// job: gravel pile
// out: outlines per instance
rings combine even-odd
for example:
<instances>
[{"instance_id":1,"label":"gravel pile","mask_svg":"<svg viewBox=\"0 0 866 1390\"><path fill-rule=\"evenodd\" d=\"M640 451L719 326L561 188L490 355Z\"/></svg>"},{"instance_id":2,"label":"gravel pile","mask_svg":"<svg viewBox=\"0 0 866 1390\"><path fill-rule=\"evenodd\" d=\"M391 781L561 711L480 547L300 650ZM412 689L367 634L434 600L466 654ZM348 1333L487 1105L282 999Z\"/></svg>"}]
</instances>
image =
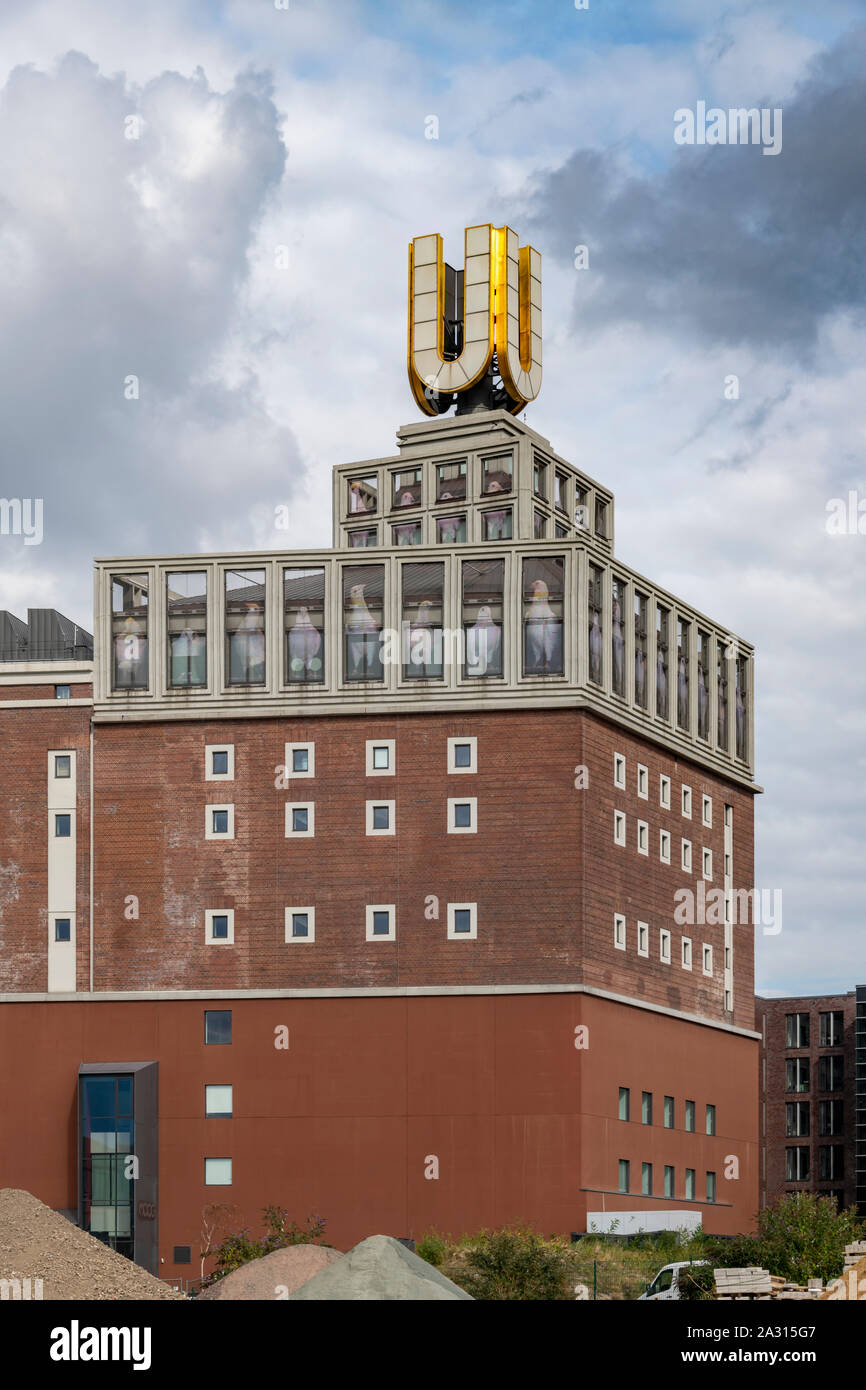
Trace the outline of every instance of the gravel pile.
<instances>
[{"instance_id":1,"label":"gravel pile","mask_svg":"<svg viewBox=\"0 0 866 1390\"><path fill-rule=\"evenodd\" d=\"M279 1250L243 1265L200 1294L196 1300L273 1300L286 1297L286 1290L291 1294L334 1262L343 1258L341 1253L331 1248L310 1244L301 1244Z\"/></svg>"},{"instance_id":2,"label":"gravel pile","mask_svg":"<svg viewBox=\"0 0 866 1390\"><path fill-rule=\"evenodd\" d=\"M29 1278L43 1280L42 1295L44 1300L146 1300L183 1299L181 1295L140 1267L77 1227L26 1191L4 1188L0 1193L0 1279Z\"/></svg>"},{"instance_id":3,"label":"gravel pile","mask_svg":"<svg viewBox=\"0 0 866 1390\"><path fill-rule=\"evenodd\" d=\"M378 1235L363 1240L348 1253L309 1280L288 1297L292 1300L432 1300L472 1299L470 1295L393 1237Z\"/></svg>"}]
</instances>

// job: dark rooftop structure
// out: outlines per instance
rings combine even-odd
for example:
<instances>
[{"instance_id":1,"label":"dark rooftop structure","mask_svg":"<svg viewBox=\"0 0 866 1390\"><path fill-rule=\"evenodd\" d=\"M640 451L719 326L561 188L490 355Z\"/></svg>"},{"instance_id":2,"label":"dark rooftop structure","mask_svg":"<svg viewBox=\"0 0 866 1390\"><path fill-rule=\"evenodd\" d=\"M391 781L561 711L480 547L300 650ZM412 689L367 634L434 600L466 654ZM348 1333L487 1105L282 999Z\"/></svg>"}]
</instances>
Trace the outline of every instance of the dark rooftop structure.
<instances>
[{"instance_id":1,"label":"dark rooftop structure","mask_svg":"<svg viewBox=\"0 0 866 1390\"><path fill-rule=\"evenodd\" d=\"M93 638L90 633L54 609L29 608L26 622L7 611L0 610L0 662L31 661L89 661L93 659Z\"/></svg>"}]
</instances>

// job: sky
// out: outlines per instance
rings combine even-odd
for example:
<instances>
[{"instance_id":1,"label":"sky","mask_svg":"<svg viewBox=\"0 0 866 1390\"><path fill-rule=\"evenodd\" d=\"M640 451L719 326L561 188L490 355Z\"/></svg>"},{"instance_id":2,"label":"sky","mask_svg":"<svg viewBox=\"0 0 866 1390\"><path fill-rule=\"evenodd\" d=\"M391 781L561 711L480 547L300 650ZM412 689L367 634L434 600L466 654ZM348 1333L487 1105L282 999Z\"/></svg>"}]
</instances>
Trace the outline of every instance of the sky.
<instances>
[{"instance_id":1,"label":"sky","mask_svg":"<svg viewBox=\"0 0 866 1390\"><path fill-rule=\"evenodd\" d=\"M374 4L350 0L120 0L0 0L0 494L45 500L42 544L0 535L0 609L54 606L92 629L92 556L329 545L332 465L394 453L396 428L418 417L405 380L406 247L411 237L438 230L459 264L464 226L506 222L543 254L545 380L526 418L557 451L615 491L617 555L756 645L756 887L782 891L783 931L756 935L757 989L771 994L844 992L865 981L866 571L866 257L866 4L714 0L572 0ZM700 104L781 111L779 153L759 145L676 143L674 113ZM828 505L863 502L863 533L830 533Z\"/></svg>"}]
</instances>

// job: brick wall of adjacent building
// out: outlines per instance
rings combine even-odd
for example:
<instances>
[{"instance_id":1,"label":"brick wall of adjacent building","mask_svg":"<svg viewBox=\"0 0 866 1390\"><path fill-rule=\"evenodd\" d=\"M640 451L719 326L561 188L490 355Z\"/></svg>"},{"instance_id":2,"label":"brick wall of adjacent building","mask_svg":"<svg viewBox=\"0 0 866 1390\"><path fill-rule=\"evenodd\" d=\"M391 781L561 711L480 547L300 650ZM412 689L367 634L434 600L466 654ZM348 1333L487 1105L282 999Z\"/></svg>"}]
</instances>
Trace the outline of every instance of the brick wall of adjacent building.
<instances>
[{"instance_id":1,"label":"brick wall of adjacent building","mask_svg":"<svg viewBox=\"0 0 866 1390\"><path fill-rule=\"evenodd\" d=\"M763 1206L783 1193L799 1191L841 1193L845 1207L855 1203L855 1036L856 1002L854 993L756 1000L756 1027L762 1034L760 1057L761 1140L762 1150L760 1191ZM843 1103L844 1127L842 1138L819 1135L819 1101L840 1098ZM841 1143L844 1151L844 1172L842 1181L820 1179L818 1147ZM819 1089L819 1058L825 1054L843 1057L843 1090L830 1092ZM845 1017L842 1047L821 1048L819 1014L840 1010ZM806 1181L789 1181L786 1177L786 1148L803 1145L810 1150L810 1178ZM786 1060L807 1057L810 1063L810 1090L806 1093L786 1092ZM797 1102L809 1102L810 1130L808 1138L786 1135L786 1104ZM802 1049L786 1047L786 1016L796 1013L810 1014L809 1046Z\"/></svg>"},{"instance_id":2,"label":"brick wall of adjacent building","mask_svg":"<svg viewBox=\"0 0 866 1390\"><path fill-rule=\"evenodd\" d=\"M0 708L4 702L27 700L47 700L55 698L55 683L38 684L9 684L1 683L0 688ZM92 686L88 683L73 683L70 687L70 699L89 699L92 695ZM60 684L69 682L56 682Z\"/></svg>"}]
</instances>

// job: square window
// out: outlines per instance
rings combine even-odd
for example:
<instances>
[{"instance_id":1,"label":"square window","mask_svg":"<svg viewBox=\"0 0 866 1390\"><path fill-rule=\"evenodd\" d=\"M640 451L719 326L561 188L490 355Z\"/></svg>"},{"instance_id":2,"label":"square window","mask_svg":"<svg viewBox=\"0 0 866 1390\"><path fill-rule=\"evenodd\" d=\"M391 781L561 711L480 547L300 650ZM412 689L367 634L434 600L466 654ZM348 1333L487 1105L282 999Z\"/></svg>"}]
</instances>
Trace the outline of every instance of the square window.
<instances>
[{"instance_id":1,"label":"square window","mask_svg":"<svg viewBox=\"0 0 866 1390\"><path fill-rule=\"evenodd\" d=\"M626 760L623 754L614 753L614 785L624 789L626 785Z\"/></svg>"},{"instance_id":2,"label":"square window","mask_svg":"<svg viewBox=\"0 0 866 1390\"><path fill-rule=\"evenodd\" d=\"M648 823L641 821L637 821L637 849L639 854L648 855Z\"/></svg>"},{"instance_id":3,"label":"square window","mask_svg":"<svg viewBox=\"0 0 866 1390\"><path fill-rule=\"evenodd\" d=\"M637 922L637 951L639 956L648 957L649 952L648 945L648 923Z\"/></svg>"},{"instance_id":4,"label":"square window","mask_svg":"<svg viewBox=\"0 0 866 1390\"><path fill-rule=\"evenodd\" d=\"M615 914L614 919L614 924L615 928L614 939L615 949L626 950L626 921L625 917L619 914Z\"/></svg>"},{"instance_id":5,"label":"square window","mask_svg":"<svg viewBox=\"0 0 866 1390\"><path fill-rule=\"evenodd\" d=\"M395 835L395 801L373 801L366 801L366 832L367 836L376 835L384 835L391 836Z\"/></svg>"},{"instance_id":6,"label":"square window","mask_svg":"<svg viewBox=\"0 0 866 1390\"><path fill-rule=\"evenodd\" d=\"M644 766L639 764L637 768L637 794L642 799L648 799L648 769Z\"/></svg>"},{"instance_id":7,"label":"square window","mask_svg":"<svg viewBox=\"0 0 866 1390\"><path fill-rule=\"evenodd\" d=\"M712 946L704 944L703 949L703 962L702 969L705 976L712 976L713 972L713 957Z\"/></svg>"},{"instance_id":8,"label":"square window","mask_svg":"<svg viewBox=\"0 0 866 1390\"><path fill-rule=\"evenodd\" d=\"M367 941L396 940L395 905L367 905L366 910L366 937Z\"/></svg>"},{"instance_id":9,"label":"square window","mask_svg":"<svg viewBox=\"0 0 866 1390\"><path fill-rule=\"evenodd\" d=\"M293 803L286 803L285 816L285 838L313 838L315 829L315 807L313 802Z\"/></svg>"},{"instance_id":10,"label":"square window","mask_svg":"<svg viewBox=\"0 0 866 1390\"><path fill-rule=\"evenodd\" d=\"M205 781L234 780L234 745L205 745Z\"/></svg>"},{"instance_id":11,"label":"square window","mask_svg":"<svg viewBox=\"0 0 866 1390\"><path fill-rule=\"evenodd\" d=\"M219 1084L205 1084L205 1117L214 1117L228 1118L233 1116L233 1085Z\"/></svg>"},{"instance_id":12,"label":"square window","mask_svg":"<svg viewBox=\"0 0 866 1390\"><path fill-rule=\"evenodd\" d=\"M285 765L287 777L291 779L306 779L315 777L315 744L311 741L285 743Z\"/></svg>"},{"instance_id":13,"label":"square window","mask_svg":"<svg viewBox=\"0 0 866 1390\"><path fill-rule=\"evenodd\" d=\"M228 771L228 753L224 749L211 753L211 771L218 776L225 775Z\"/></svg>"},{"instance_id":14,"label":"square window","mask_svg":"<svg viewBox=\"0 0 866 1390\"><path fill-rule=\"evenodd\" d=\"M660 833L660 858L661 862L669 864L671 863L670 855L671 837L668 831L662 830Z\"/></svg>"},{"instance_id":15,"label":"square window","mask_svg":"<svg viewBox=\"0 0 866 1390\"><path fill-rule=\"evenodd\" d=\"M448 774L475 774L477 770L477 736L457 738L449 738L447 743L448 769Z\"/></svg>"},{"instance_id":16,"label":"square window","mask_svg":"<svg viewBox=\"0 0 866 1390\"><path fill-rule=\"evenodd\" d=\"M682 968L691 971L692 967L692 942L688 937L682 937Z\"/></svg>"},{"instance_id":17,"label":"square window","mask_svg":"<svg viewBox=\"0 0 866 1390\"><path fill-rule=\"evenodd\" d=\"M205 1168L205 1185L212 1186L232 1186L232 1158L205 1158L204 1162Z\"/></svg>"},{"instance_id":18,"label":"square window","mask_svg":"<svg viewBox=\"0 0 866 1390\"><path fill-rule=\"evenodd\" d=\"M670 777L662 774L660 777L660 806L665 809L670 809L671 803L671 781Z\"/></svg>"},{"instance_id":19,"label":"square window","mask_svg":"<svg viewBox=\"0 0 866 1390\"><path fill-rule=\"evenodd\" d=\"M232 1012L228 1010L204 1010L204 1019L205 1035L204 1040L206 1045L230 1045L232 1041Z\"/></svg>"},{"instance_id":20,"label":"square window","mask_svg":"<svg viewBox=\"0 0 866 1390\"><path fill-rule=\"evenodd\" d=\"M71 687L68 685L55 685L55 699L62 700L69 700L71 697Z\"/></svg>"},{"instance_id":21,"label":"square window","mask_svg":"<svg viewBox=\"0 0 866 1390\"><path fill-rule=\"evenodd\" d=\"M615 844L622 846L626 845L626 818L625 813L618 811L614 811L614 838Z\"/></svg>"},{"instance_id":22,"label":"square window","mask_svg":"<svg viewBox=\"0 0 866 1390\"><path fill-rule=\"evenodd\" d=\"M315 942L315 908L311 906L287 907L285 911L285 943L300 942Z\"/></svg>"},{"instance_id":23,"label":"square window","mask_svg":"<svg viewBox=\"0 0 866 1390\"><path fill-rule=\"evenodd\" d=\"M71 815L66 812L61 814L55 814L55 837L60 838L64 838L71 837Z\"/></svg>"},{"instance_id":24,"label":"square window","mask_svg":"<svg viewBox=\"0 0 866 1390\"><path fill-rule=\"evenodd\" d=\"M187 1265L191 1264L191 1246L175 1246L173 1249L173 1262L177 1265Z\"/></svg>"},{"instance_id":25,"label":"square window","mask_svg":"<svg viewBox=\"0 0 866 1390\"><path fill-rule=\"evenodd\" d=\"M662 963L671 964L671 934L669 930L665 929L660 929L660 959Z\"/></svg>"},{"instance_id":26,"label":"square window","mask_svg":"<svg viewBox=\"0 0 866 1390\"><path fill-rule=\"evenodd\" d=\"M482 459L482 491L484 495L496 493L510 492L512 488L512 456L508 454L503 454Z\"/></svg>"},{"instance_id":27,"label":"square window","mask_svg":"<svg viewBox=\"0 0 866 1390\"><path fill-rule=\"evenodd\" d=\"M228 945L234 943L234 911L226 909L215 909L205 911L205 931L207 943Z\"/></svg>"},{"instance_id":28,"label":"square window","mask_svg":"<svg viewBox=\"0 0 866 1390\"><path fill-rule=\"evenodd\" d=\"M55 918L55 942L71 942L71 918L58 918Z\"/></svg>"},{"instance_id":29,"label":"square window","mask_svg":"<svg viewBox=\"0 0 866 1390\"><path fill-rule=\"evenodd\" d=\"M206 839L234 839L234 805L217 805L211 804L206 807Z\"/></svg>"},{"instance_id":30,"label":"square window","mask_svg":"<svg viewBox=\"0 0 866 1390\"><path fill-rule=\"evenodd\" d=\"M712 863L712 852L707 849L702 849L702 874L704 879L711 880L713 876Z\"/></svg>"},{"instance_id":31,"label":"square window","mask_svg":"<svg viewBox=\"0 0 866 1390\"><path fill-rule=\"evenodd\" d=\"M712 797L703 794L702 799L702 822L704 826L712 828Z\"/></svg>"},{"instance_id":32,"label":"square window","mask_svg":"<svg viewBox=\"0 0 866 1390\"><path fill-rule=\"evenodd\" d=\"M448 798L447 805L447 827L448 833L461 833L465 834L477 832L477 798Z\"/></svg>"},{"instance_id":33,"label":"square window","mask_svg":"<svg viewBox=\"0 0 866 1390\"><path fill-rule=\"evenodd\" d=\"M473 903L448 903L447 908L447 933L448 939L477 939L477 905Z\"/></svg>"},{"instance_id":34,"label":"square window","mask_svg":"<svg viewBox=\"0 0 866 1390\"><path fill-rule=\"evenodd\" d=\"M692 794L690 786L682 785L682 816L690 819L692 814Z\"/></svg>"},{"instance_id":35,"label":"square window","mask_svg":"<svg viewBox=\"0 0 866 1390\"><path fill-rule=\"evenodd\" d=\"M71 778L71 763L72 759L70 754L56 754L54 760L54 777L60 779L67 779Z\"/></svg>"},{"instance_id":36,"label":"square window","mask_svg":"<svg viewBox=\"0 0 866 1390\"><path fill-rule=\"evenodd\" d=\"M366 740L366 776L393 776L395 771L395 740L380 739L380 740Z\"/></svg>"}]
</instances>

